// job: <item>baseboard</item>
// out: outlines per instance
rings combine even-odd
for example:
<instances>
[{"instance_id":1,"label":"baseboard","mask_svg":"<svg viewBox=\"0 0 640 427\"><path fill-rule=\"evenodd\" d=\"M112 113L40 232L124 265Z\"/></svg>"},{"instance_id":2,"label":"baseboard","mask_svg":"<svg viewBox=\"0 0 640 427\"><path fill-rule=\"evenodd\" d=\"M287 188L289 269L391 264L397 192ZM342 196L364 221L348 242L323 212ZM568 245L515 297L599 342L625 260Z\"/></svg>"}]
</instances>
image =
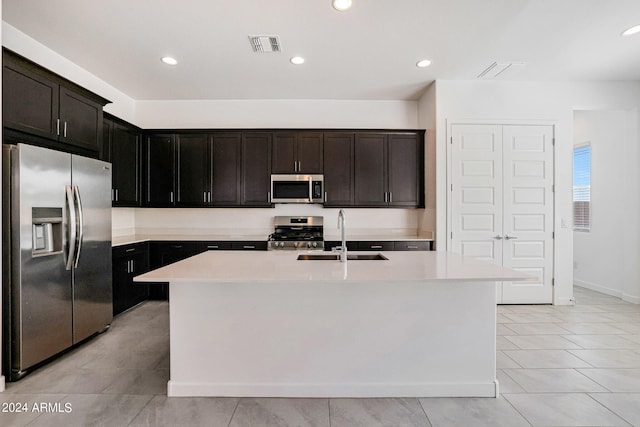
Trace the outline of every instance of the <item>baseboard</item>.
<instances>
[{"instance_id":1,"label":"baseboard","mask_svg":"<svg viewBox=\"0 0 640 427\"><path fill-rule=\"evenodd\" d=\"M631 295L624 293L622 295L622 299L625 301L630 302L636 304L640 304L640 296Z\"/></svg>"},{"instance_id":2,"label":"baseboard","mask_svg":"<svg viewBox=\"0 0 640 427\"><path fill-rule=\"evenodd\" d=\"M621 299L623 295L621 291L597 284L577 279L574 278L574 285L599 292L608 295L617 297Z\"/></svg>"}]
</instances>

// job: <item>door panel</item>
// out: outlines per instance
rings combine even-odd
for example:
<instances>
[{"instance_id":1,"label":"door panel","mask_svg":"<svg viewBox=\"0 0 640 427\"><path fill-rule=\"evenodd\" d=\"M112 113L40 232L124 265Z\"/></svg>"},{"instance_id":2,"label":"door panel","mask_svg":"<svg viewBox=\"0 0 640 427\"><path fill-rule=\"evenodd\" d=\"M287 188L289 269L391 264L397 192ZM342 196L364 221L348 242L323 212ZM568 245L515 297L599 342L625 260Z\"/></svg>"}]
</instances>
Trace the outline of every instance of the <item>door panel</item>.
<instances>
[{"instance_id":1,"label":"door panel","mask_svg":"<svg viewBox=\"0 0 640 427\"><path fill-rule=\"evenodd\" d=\"M206 134L195 134L191 135L176 135L177 153L177 175L178 179L177 186L177 195L176 204L189 206L208 205L208 194L211 188L209 136Z\"/></svg>"},{"instance_id":2,"label":"door panel","mask_svg":"<svg viewBox=\"0 0 640 427\"><path fill-rule=\"evenodd\" d=\"M11 296L13 339L21 343L12 347L12 367L20 371L40 362L69 347L72 343L72 272L65 269L65 254L58 252L43 256L33 256L33 227L32 219L39 208L52 212L63 219L63 230L59 244L67 244L65 236L68 225L68 212L65 201L65 186L71 184L71 155L42 148L19 144L19 176L14 183L14 207L19 206L19 212L13 212L14 230L19 226L19 235L14 235L12 239L20 239L13 243L13 248L19 251L19 264L17 270L13 272L13 283Z\"/></svg>"},{"instance_id":3,"label":"door panel","mask_svg":"<svg viewBox=\"0 0 640 427\"><path fill-rule=\"evenodd\" d=\"M101 330L111 323L113 311L112 304L111 217L111 164L81 156L72 156L72 177L73 185L77 186L80 194L83 216L83 239L78 264L74 271L73 289L74 307L73 315L74 331L74 344Z\"/></svg>"},{"instance_id":4,"label":"door panel","mask_svg":"<svg viewBox=\"0 0 640 427\"><path fill-rule=\"evenodd\" d=\"M502 303L552 303L553 237L553 126L521 126L509 125L504 127L504 203L504 234L511 239L505 239L504 266L534 274L538 279L534 282L503 282Z\"/></svg>"},{"instance_id":5,"label":"door panel","mask_svg":"<svg viewBox=\"0 0 640 427\"><path fill-rule=\"evenodd\" d=\"M501 151L502 139L500 126L474 125L453 125L452 130L452 208L451 223L452 243L451 250L468 256L472 256L502 265L502 242L494 237L502 235L502 155Z\"/></svg>"},{"instance_id":6,"label":"door panel","mask_svg":"<svg viewBox=\"0 0 640 427\"><path fill-rule=\"evenodd\" d=\"M378 134L357 134L355 138L354 159L354 177L355 205L366 206L383 206L387 205L386 194L388 190L387 167L387 157L386 148L387 136Z\"/></svg>"},{"instance_id":7,"label":"door panel","mask_svg":"<svg viewBox=\"0 0 640 427\"><path fill-rule=\"evenodd\" d=\"M235 134L218 134L213 136L212 173L212 194L211 201L213 205L240 205L241 140L241 135L237 133Z\"/></svg>"}]
</instances>

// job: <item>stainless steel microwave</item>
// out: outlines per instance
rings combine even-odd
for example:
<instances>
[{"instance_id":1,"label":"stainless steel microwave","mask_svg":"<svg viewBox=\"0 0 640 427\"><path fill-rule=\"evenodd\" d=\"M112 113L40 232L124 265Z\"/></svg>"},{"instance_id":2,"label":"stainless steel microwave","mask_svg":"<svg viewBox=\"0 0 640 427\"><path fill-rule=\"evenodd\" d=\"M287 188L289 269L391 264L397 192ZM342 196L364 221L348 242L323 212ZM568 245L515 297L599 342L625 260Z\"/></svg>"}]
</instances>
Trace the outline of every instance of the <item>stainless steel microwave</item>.
<instances>
[{"instance_id":1,"label":"stainless steel microwave","mask_svg":"<svg viewBox=\"0 0 640 427\"><path fill-rule=\"evenodd\" d=\"M324 192L323 181L323 175L282 174L271 174L271 203L323 203L323 196Z\"/></svg>"}]
</instances>

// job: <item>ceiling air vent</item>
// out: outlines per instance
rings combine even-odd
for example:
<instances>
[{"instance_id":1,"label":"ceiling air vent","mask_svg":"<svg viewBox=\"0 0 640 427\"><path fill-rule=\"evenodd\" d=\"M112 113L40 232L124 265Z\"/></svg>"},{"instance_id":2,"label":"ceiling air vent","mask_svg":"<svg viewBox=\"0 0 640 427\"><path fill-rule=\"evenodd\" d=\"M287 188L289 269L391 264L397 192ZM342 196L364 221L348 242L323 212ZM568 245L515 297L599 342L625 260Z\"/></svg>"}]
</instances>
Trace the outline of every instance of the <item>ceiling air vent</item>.
<instances>
[{"instance_id":1,"label":"ceiling air vent","mask_svg":"<svg viewBox=\"0 0 640 427\"><path fill-rule=\"evenodd\" d=\"M254 52L258 53L281 52L281 47L280 42L278 36L249 36L250 41L252 48Z\"/></svg>"},{"instance_id":2,"label":"ceiling air vent","mask_svg":"<svg viewBox=\"0 0 640 427\"><path fill-rule=\"evenodd\" d=\"M521 62L494 62L477 76L477 77L481 79L487 79L496 78L502 75L508 70L510 71L509 74L511 74L511 72L524 66L525 64Z\"/></svg>"}]
</instances>

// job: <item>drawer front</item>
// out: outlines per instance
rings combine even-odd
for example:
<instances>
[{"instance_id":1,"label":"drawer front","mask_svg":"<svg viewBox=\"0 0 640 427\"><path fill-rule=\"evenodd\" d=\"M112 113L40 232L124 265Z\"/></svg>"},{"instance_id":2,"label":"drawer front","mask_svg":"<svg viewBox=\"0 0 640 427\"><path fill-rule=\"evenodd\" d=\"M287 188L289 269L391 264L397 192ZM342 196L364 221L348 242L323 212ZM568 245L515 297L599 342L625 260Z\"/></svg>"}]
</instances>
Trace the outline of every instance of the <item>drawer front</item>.
<instances>
[{"instance_id":1,"label":"drawer front","mask_svg":"<svg viewBox=\"0 0 640 427\"><path fill-rule=\"evenodd\" d=\"M430 251L432 242L428 241L395 241L394 244L394 251Z\"/></svg>"},{"instance_id":2,"label":"drawer front","mask_svg":"<svg viewBox=\"0 0 640 427\"><path fill-rule=\"evenodd\" d=\"M200 242L199 246L202 251L215 250L231 250L232 248L232 242L230 241L208 241L206 242Z\"/></svg>"},{"instance_id":3,"label":"drawer front","mask_svg":"<svg viewBox=\"0 0 640 427\"><path fill-rule=\"evenodd\" d=\"M357 246L359 251L394 251L394 243L391 241L360 241Z\"/></svg>"},{"instance_id":4,"label":"drawer front","mask_svg":"<svg viewBox=\"0 0 640 427\"><path fill-rule=\"evenodd\" d=\"M141 242L139 243L124 245L113 247L112 252L113 259L130 256L142 253L148 252L148 242Z\"/></svg>"},{"instance_id":5,"label":"drawer front","mask_svg":"<svg viewBox=\"0 0 640 427\"><path fill-rule=\"evenodd\" d=\"M267 241L235 241L237 242L232 242L231 247L232 250L267 250Z\"/></svg>"}]
</instances>

